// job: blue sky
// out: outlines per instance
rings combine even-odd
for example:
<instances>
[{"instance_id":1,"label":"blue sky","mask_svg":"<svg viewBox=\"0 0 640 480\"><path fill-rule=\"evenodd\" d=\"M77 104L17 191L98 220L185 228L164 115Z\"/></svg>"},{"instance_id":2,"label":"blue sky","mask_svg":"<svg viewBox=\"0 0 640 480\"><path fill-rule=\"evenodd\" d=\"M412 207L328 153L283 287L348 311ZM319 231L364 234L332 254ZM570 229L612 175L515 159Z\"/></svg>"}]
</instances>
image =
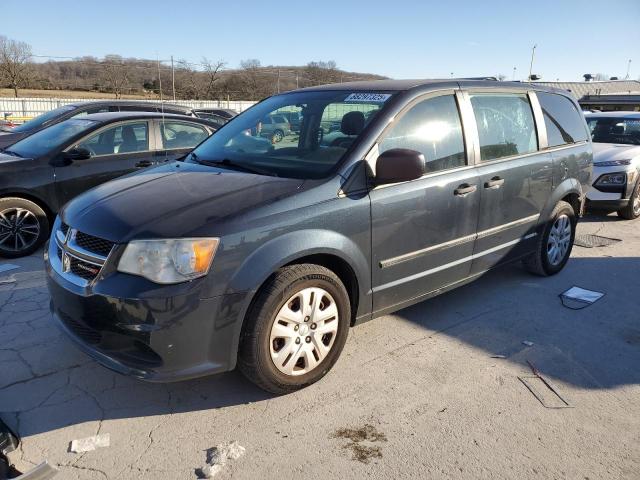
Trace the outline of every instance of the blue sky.
<instances>
[{"instance_id":1,"label":"blue sky","mask_svg":"<svg viewBox=\"0 0 640 480\"><path fill-rule=\"evenodd\" d=\"M429 78L504 74L510 79L516 66L516 80L528 75L531 46L537 44L534 71L547 80L580 80L583 73L603 73L623 77L631 58L631 78L640 78L640 0L609 0L600 2L565 0L522 0L393 1L361 0L279 1L229 0L223 1L185 0L178 2L135 0L84 1L74 0L38 1L3 1L0 11L0 34L31 43L35 54L57 56L101 56L115 52L126 57L163 58L175 57L198 63L202 57L225 60L229 67L237 67L242 59L257 58L265 65L303 65L312 60L335 60L341 69L382 74L395 78Z\"/></svg>"}]
</instances>

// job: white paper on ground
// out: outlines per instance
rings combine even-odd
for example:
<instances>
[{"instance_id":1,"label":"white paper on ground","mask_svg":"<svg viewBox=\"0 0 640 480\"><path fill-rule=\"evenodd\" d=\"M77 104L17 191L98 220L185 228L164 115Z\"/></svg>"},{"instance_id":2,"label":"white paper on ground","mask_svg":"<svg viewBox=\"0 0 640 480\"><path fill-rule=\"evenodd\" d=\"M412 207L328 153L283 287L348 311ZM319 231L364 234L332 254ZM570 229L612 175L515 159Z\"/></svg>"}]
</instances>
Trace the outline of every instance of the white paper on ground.
<instances>
[{"instance_id":1,"label":"white paper on ground","mask_svg":"<svg viewBox=\"0 0 640 480\"><path fill-rule=\"evenodd\" d=\"M6 272L12 270L20 268L20 266L18 265L6 263L2 263L1 265L0 263L0 273Z\"/></svg>"},{"instance_id":2,"label":"white paper on ground","mask_svg":"<svg viewBox=\"0 0 640 480\"><path fill-rule=\"evenodd\" d=\"M74 453L81 453L96 450L96 448L105 447L109 447L110 443L110 434L103 434L85 438L73 440L71 443L70 451Z\"/></svg>"},{"instance_id":3,"label":"white paper on ground","mask_svg":"<svg viewBox=\"0 0 640 480\"><path fill-rule=\"evenodd\" d=\"M588 290L580 287L574 286L569 289L561 294L563 297L585 303L591 304L603 297L604 293Z\"/></svg>"}]
</instances>

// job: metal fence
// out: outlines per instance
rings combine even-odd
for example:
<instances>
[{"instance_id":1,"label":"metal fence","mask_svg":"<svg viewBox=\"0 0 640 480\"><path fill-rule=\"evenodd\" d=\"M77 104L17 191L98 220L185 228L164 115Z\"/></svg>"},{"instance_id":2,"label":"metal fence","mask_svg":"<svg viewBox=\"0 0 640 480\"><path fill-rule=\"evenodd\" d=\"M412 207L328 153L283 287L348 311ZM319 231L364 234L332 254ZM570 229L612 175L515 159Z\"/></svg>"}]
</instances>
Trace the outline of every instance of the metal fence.
<instances>
[{"instance_id":1,"label":"metal fence","mask_svg":"<svg viewBox=\"0 0 640 480\"><path fill-rule=\"evenodd\" d=\"M58 98L0 98L0 119L5 118L13 121L20 122L26 121L41 114L64 105L81 102L96 101L104 101L109 99L86 99ZM199 100L175 100L165 102L195 108L229 108L240 112L245 110L256 103L252 101L221 101ZM158 100L135 100L158 103Z\"/></svg>"}]
</instances>

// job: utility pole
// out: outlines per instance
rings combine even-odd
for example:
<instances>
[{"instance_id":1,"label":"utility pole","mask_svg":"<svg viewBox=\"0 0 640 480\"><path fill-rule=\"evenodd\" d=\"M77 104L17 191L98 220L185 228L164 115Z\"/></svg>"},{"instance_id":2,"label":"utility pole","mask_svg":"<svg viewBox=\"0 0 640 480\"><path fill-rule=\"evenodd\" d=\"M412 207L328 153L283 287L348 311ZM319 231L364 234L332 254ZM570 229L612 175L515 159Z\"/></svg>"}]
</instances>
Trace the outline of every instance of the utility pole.
<instances>
[{"instance_id":1,"label":"utility pole","mask_svg":"<svg viewBox=\"0 0 640 480\"><path fill-rule=\"evenodd\" d=\"M297 71L296 72L296 89L300 88L299 87L299 75Z\"/></svg>"},{"instance_id":2,"label":"utility pole","mask_svg":"<svg viewBox=\"0 0 640 480\"><path fill-rule=\"evenodd\" d=\"M625 78L625 80L628 80L630 75L630 66L632 61L630 58L628 61L627 70Z\"/></svg>"},{"instance_id":3,"label":"utility pole","mask_svg":"<svg viewBox=\"0 0 640 480\"><path fill-rule=\"evenodd\" d=\"M516 68L514 65L513 69L512 80L515 81L516 75L517 66Z\"/></svg>"},{"instance_id":4,"label":"utility pole","mask_svg":"<svg viewBox=\"0 0 640 480\"><path fill-rule=\"evenodd\" d=\"M277 74L277 93L280 93L280 69L278 69Z\"/></svg>"},{"instance_id":5,"label":"utility pole","mask_svg":"<svg viewBox=\"0 0 640 480\"><path fill-rule=\"evenodd\" d=\"M157 57L158 80L159 84L159 93L161 104L163 101L163 95L162 91L161 74L159 57Z\"/></svg>"},{"instance_id":6,"label":"utility pole","mask_svg":"<svg viewBox=\"0 0 640 480\"><path fill-rule=\"evenodd\" d=\"M174 103L176 99L175 84L175 77L174 62L173 55L171 55L171 60L172 80L172 84L173 98Z\"/></svg>"},{"instance_id":7,"label":"utility pole","mask_svg":"<svg viewBox=\"0 0 640 480\"><path fill-rule=\"evenodd\" d=\"M534 59L535 52L537 45L535 43L532 49L531 59L530 66L528 81L531 81L532 70Z\"/></svg>"}]
</instances>

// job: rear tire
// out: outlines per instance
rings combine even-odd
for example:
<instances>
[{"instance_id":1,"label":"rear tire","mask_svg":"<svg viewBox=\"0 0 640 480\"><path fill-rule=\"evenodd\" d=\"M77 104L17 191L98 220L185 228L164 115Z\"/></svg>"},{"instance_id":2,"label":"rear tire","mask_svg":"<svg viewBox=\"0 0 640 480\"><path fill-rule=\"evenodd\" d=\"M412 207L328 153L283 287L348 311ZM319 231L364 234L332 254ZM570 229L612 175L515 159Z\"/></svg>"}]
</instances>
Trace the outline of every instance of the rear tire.
<instances>
[{"instance_id":1,"label":"rear tire","mask_svg":"<svg viewBox=\"0 0 640 480\"><path fill-rule=\"evenodd\" d=\"M284 133L282 130L278 129L273 132L271 140L272 140L272 143L278 143L282 141L284 137Z\"/></svg>"},{"instance_id":2,"label":"rear tire","mask_svg":"<svg viewBox=\"0 0 640 480\"><path fill-rule=\"evenodd\" d=\"M577 219L572 206L564 201L560 201L553 210L542 234L538 239L535 252L523 261L525 268L531 273L542 276L554 275L562 270L566 264L570 256L574 242Z\"/></svg>"},{"instance_id":3,"label":"rear tire","mask_svg":"<svg viewBox=\"0 0 640 480\"><path fill-rule=\"evenodd\" d=\"M36 251L49 235L49 220L43 209L31 200L15 197L0 198L0 256L7 258L16 258L28 255Z\"/></svg>"},{"instance_id":4,"label":"rear tire","mask_svg":"<svg viewBox=\"0 0 640 480\"><path fill-rule=\"evenodd\" d=\"M351 319L350 301L346 289L338 277L330 269L312 264L300 264L282 268L262 287L248 313L241 338L238 359L238 367L247 378L264 390L277 394L286 394L310 385L319 380L330 370L337 360L345 344Z\"/></svg>"},{"instance_id":5,"label":"rear tire","mask_svg":"<svg viewBox=\"0 0 640 480\"><path fill-rule=\"evenodd\" d=\"M629 201L628 205L624 208L617 211L618 216L624 219L629 220L633 220L640 217L640 178L636 183L635 187Z\"/></svg>"}]
</instances>

